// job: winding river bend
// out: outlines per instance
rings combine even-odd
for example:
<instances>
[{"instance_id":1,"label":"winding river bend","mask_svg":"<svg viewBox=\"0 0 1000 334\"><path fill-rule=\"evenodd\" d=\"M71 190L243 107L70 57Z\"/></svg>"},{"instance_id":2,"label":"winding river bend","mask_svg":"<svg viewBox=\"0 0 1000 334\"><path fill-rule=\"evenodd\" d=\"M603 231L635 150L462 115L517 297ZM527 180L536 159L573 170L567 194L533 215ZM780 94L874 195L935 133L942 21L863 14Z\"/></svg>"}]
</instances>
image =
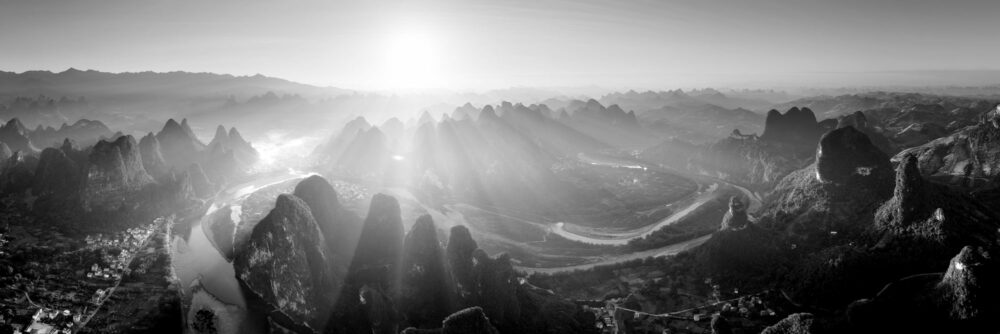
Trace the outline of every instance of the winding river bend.
<instances>
[{"instance_id":1,"label":"winding river bend","mask_svg":"<svg viewBox=\"0 0 1000 334\"><path fill-rule=\"evenodd\" d=\"M749 211L752 212L761 207L761 197L747 188L709 176L684 172L660 166L654 166L638 161L611 157L580 154L578 157L581 161L595 165L623 168L644 169L655 169L682 175L698 182L700 191L673 204L687 203L669 216L655 223L630 230L613 230L594 228L563 222L548 224L548 231L569 240L595 245L614 246L627 245L629 241L647 236L666 226L673 224L688 216L707 203L725 194L719 189L727 187L735 189L744 194L749 201ZM701 237L649 250L608 257L590 263L558 267L517 267L520 271L530 273L559 273L590 269L597 266L608 265L650 257L672 256L700 245L707 241L711 235Z\"/></svg>"},{"instance_id":2,"label":"winding river bend","mask_svg":"<svg viewBox=\"0 0 1000 334\"><path fill-rule=\"evenodd\" d=\"M609 157L596 157L580 154L580 160L595 165L623 168L657 169L682 175L691 179L699 184L699 191L686 198L671 204L672 205L687 203L667 217L655 223L630 230L611 230L587 227L565 222L554 223L550 228L551 232L569 240L596 245L622 246L633 240L645 237L666 226L676 223L689 215L705 204L723 195L722 188L726 187L738 190L749 199L749 211L753 211L760 207L760 196L745 188L719 179L701 175L693 175L657 166L652 166L641 162Z\"/></svg>"},{"instance_id":3,"label":"winding river bend","mask_svg":"<svg viewBox=\"0 0 1000 334\"><path fill-rule=\"evenodd\" d=\"M192 225L186 238L176 235L171 242L171 255L173 268L192 307L211 306L220 318L219 333L251 333L260 326L255 326L252 317L247 312L246 301L236 279L233 264L225 259L212 243L202 227L206 224L216 210L231 205L235 216L239 215L243 201L253 193L265 188L289 181L306 177L311 174L288 170L259 177L251 181L231 186L217 194L206 211L198 217L188 217ZM239 224L240 220L237 216L234 222ZM209 303L206 305L193 305L199 303Z\"/></svg>"},{"instance_id":4,"label":"winding river bend","mask_svg":"<svg viewBox=\"0 0 1000 334\"><path fill-rule=\"evenodd\" d=\"M232 263L226 260L215 247L202 227L216 210L227 207L233 210L235 224L241 223L238 217L245 200L254 193L268 187L303 178L313 174L292 170L259 175L254 180L230 186L220 192L211 200L209 208L200 216L190 218L192 226L186 238L176 236L172 242L172 254L174 269L185 290L185 294L190 299L192 292L201 291L210 295L229 310L229 318L236 323L250 321L253 316L247 314L246 302L236 279ZM581 156L581 160L588 163L614 167L655 169L682 175L696 181L700 190L685 198L670 204L679 207L669 217L645 226L629 230L615 230L597 229L565 222L556 223L517 219L521 223L570 240L602 246L619 246L653 233L661 228L675 223L687 217L709 202L725 194L721 189L734 188L743 193L750 199L750 207L755 210L760 204L759 196L743 187L704 175L694 175L665 168L617 158ZM709 235L649 250L591 258L587 263L562 266L516 267L519 271L530 273L555 273L576 271L649 257L671 256L700 245L709 239ZM506 243L521 245L527 249L535 249L532 245L510 239L505 236L478 228L479 222L468 221L459 208L487 211L467 203L456 203L445 205L448 210L441 211L423 203L407 189L391 188L384 191L405 200L414 202L422 209L432 215L441 228L446 229L452 225L463 224L484 236ZM237 326L238 330L221 332L245 332L247 326Z\"/></svg>"}]
</instances>

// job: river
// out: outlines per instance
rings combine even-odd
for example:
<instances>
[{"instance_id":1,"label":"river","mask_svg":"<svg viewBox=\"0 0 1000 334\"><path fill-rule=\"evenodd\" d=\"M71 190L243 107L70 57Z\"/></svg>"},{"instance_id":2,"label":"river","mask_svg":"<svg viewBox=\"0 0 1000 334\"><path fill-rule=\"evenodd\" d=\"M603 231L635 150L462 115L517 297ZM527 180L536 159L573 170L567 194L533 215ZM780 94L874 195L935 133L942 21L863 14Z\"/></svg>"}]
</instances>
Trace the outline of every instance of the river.
<instances>
[{"instance_id":1,"label":"river","mask_svg":"<svg viewBox=\"0 0 1000 334\"><path fill-rule=\"evenodd\" d=\"M560 222L553 224L548 228L551 232L569 240L595 245L622 246L633 240L645 237L664 227L675 223L686 217L708 202L722 195L720 184L726 187L731 187L743 193L749 200L749 208L751 212L760 207L760 197L746 188L727 182L723 180L702 175L693 175L646 164L638 161L634 161L611 157L597 157L581 153L577 156L581 161L595 165L623 168L642 169L658 169L683 175L693 180L699 184L700 191L675 203L690 202L669 216L655 223L630 230L612 230L588 227L566 222Z\"/></svg>"},{"instance_id":2,"label":"river","mask_svg":"<svg viewBox=\"0 0 1000 334\"><path fill-rule=\"evenodd\" d=\"M195 220L186 240L175 236L173 251L174 269L187 292L197 278L206 291L224 303L246 309L246 303L238 284L233 267L214 247L201 227L216 210L229 206L234 210L234 216L238 216L244 200L253 193L270 186L305 177L312 174L291 170L267 174L250 181L228 187L216 195L207 211ZM683 175L700 183L699 191L678 202L684 206L666 218L643 227L627 231L602 231L565 223L556 223L525 221L521 222L542 228L571 240L600 245L626 245L628 241L646 236L665 226L678 222L723 193L720 189L724 187L734 187L748 196L752 208L759 207L759 196L742 187L718 179L700 175L692 175L645 164L640 162L583 156L581 160L589 163L624 168L653 168ZM516 267L521 272L553 273L587 269L602 265L608 265L648 257L670 256L698 246L708 240L711 235L653 249L619 255L610 255L589 263L568 266L539 268L529 267ZM384 190L402 199L415 202L434 217L440 228L447 228L452 225L463 224L475 230L476 222L468 222L458 210L449 210L442 212L422 203L406 189L392 188ZM480 231L479 236L488 236L506 242L523 244L486 231ZM468 203L453 203L445 207L454 208ZM524 247L533 248L524 243ZM234 222L240 223L237 217Z\"/></svg>"},{"instance_id":3,"label":"river","mask_svg":"<svg viewBox=\"0 0 1000 334\"><path fill-rule=\"evenodd\" d=\"M185 237L173 236L171 253L173 268L184 290L186 298L192 298L192 283L198 280L204 291L222 303L233 306L231 313L243 312L239 314L219 314L220 317L226 316L232 318L247 319L245 299L237 281L232 263L226 260L208 238L202 227L216 210L229 206L233 209L234 221L237 225L241 222L238 217L241 211L243 201L253 193L265 188L288 181L307 177L312 174L292 170L270 173L247 182L233 185L218 193L204 213L197 217L188 218L192 223L189 234ZM238 333L253 330L241 325L231 326L228 331L220 327L220 333L231 332ZM234 319L220 319L220 322L230 322Z\"/></svg>"}]
</instances>

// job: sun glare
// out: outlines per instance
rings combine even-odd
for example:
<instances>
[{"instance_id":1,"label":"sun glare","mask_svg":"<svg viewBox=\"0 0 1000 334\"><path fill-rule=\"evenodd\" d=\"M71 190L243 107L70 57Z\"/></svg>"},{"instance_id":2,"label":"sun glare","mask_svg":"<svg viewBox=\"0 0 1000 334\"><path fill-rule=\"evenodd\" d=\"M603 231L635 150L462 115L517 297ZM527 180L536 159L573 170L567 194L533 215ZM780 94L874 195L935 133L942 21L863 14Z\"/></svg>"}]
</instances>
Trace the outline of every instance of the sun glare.
<instances>
[{"instance_id":1,"label":"sun glare","mask_svg":"<svg viewBox=\"0 0 1000 334\"><path fill-rule=\"evenodd\" d=\"M425 28L413 26L391 32L386 35L382 52L382 62L380 68L380 78L383 86L389 89L400 90L422 90L440 88L444 85L445 77L441 59L443 55L440 36Z\"/></svg>"}]
</instances>

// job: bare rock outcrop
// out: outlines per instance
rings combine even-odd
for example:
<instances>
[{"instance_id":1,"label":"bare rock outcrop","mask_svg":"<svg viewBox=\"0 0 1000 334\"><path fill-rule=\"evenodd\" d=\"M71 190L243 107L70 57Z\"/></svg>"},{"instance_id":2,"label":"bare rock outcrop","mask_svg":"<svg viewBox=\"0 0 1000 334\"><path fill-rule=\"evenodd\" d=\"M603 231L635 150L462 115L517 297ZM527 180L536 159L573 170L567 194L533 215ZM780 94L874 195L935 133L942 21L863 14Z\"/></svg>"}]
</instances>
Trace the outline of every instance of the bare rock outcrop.
<instances>
[{"instance_id":1,"label":"bare rock outcrop","mask_svg":"<svg viewBox=\"0 0 1000 334\"><path fill-rule=\"evenodd\" d=\"M972 125L950 135L933 140L923 145L907 149L896 155L894 160L900 160L904 157L910 155L917 157L919 164L919 168L922 174L939 182L972 190L991 190L1000 187L1000 125L1000 112L997 105L982 113L977 124Z\"/></svg>"},{"instance_id":2,"label":"bare rock outcrop","mask_svg":"<svg viewBox=\"0 0 1000 334\"><path fill-rule=\"evenodd\" d=\"M740 229L746 226L750 223L748 217L746 204L738 197L731 197L729 204L729 209L723 217L720 229L724 230L729 229Z\"/></svg>"},{"instance_id":3,"label":"bare rock outcrop","mask_svg":"<svg viewBox=\"0 0 1000 334\"><path fill-rule=\"evenodd\" d=\"M823 135L816 152L816 159L817 179L823 182L829 182L848 186L863 184L870 179L891 179L892 167L886 154L877 148L865 134L851 126L846 126Z\"/></svg>"},{"instance_id":4,"label":"bare rock outcrop","mask_svg":"<svg viewBox=\"0 0 1000 334\"><path fill-rule=\"evenodd\" d=\"M323 236L307 204L293 195L283 194L278 196L273 210L254 227L249 240L237 254L233 262L236 275L241 285L251 296L251 307L258 307L285 328L303 328L307 331L319 331L325 324L334 300L334 288L342 278L332 275L326 253Z\"/></svg>"},{"instance_id":5,"label":"bare rock outcrop","mask_svg":"<svg viewBox=\"0 0 1000 334\"><path fill-rule=\"evenodd\" d=\"M917 158L913 155L905 157L898 167L893 196L880 207L875 216L875 227L893 236L912 239L923 243L930 242L948 253L954 253L965 245L991 245L1000 239L998 231L1000 218L992 209L970 196L928 181L921 176Z\"/></svg>"},{"instance_id":6,"label":"bare rock outcrop","mask_svg":"<svg viewBox=\"0 0 1000 334\"><path fill-rule=\"evenodd\" d=\"M128 197L136 193L144 187L155 182L144 169L137 143L131 135L120 137L112 142L100 141L92 149L85 172L85 179L82 194L83 206L86 211L100 206L111 210L128 201Z\"/></svg>"},{"instance_id":7,"label":"bare rock outcrop","mask_svg":"<svg viewBox=\"0 0 1000 334\"><path fill-rule=\"evenodd\" d=\"M765 121L765 128L761 138L770 141L808 143L812 143L822 135L824 131L819 125L816 117L812 110L805 108L792 107L783 114L773 109L767 113Z\"/></svg>"}]
</instances>

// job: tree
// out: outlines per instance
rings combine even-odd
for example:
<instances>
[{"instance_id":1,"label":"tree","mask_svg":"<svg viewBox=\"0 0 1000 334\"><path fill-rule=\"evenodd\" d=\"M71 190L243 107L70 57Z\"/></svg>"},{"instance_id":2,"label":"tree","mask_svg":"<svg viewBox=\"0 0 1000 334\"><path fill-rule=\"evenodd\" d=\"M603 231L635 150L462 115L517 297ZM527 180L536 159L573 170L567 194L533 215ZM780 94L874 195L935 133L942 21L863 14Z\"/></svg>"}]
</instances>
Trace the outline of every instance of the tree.
<instances>
[{"instance_id":1,"label":"tree","mask_svg":"<svg viewBox=\"0 0 1000 334\"><path fill-rule=\"evenodd\" d=\"M192 328L199 333L208 334L215 334L218 332L215 325L215 315L213 311L209 309L201 309L195 313L195 318L192 323Z\"/></svg>"}]
</instances>

